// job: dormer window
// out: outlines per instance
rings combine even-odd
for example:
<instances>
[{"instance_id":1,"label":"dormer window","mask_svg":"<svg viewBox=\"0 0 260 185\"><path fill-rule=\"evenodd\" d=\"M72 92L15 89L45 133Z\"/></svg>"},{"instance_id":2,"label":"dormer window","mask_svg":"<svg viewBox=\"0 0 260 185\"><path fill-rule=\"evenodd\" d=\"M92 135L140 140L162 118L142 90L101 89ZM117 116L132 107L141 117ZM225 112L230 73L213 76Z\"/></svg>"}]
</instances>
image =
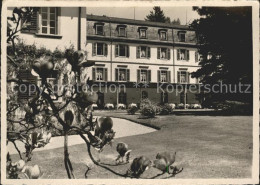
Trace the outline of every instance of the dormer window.
<instances>
[{"instance_id":1,"label":"dormer window","mask_svg":"<svg viewBox=\"0 0 260 185\"><path fill-rule=\"evenodd\" d=\"M126 37L126 26L124 25L119 25L117 28L118 32L118 36L121 37Z\"/></svg>"},{"instance_id":2,"label":"dormer window","mask_svg":"<svg viewBox=\"0 0 260 185\"><path fill-rule=\"evenodd\" d=\"M104 35L104 23L96 23L95 26L95 34L98 35Z\"/></svg>"},{"instance_id":3,"label":"dormer window","mask_svg":"<svg viewBox=\"0 0 260 185\"><path fill-rule=\"evenodd\" d=\"M186 39L185 38L186 32L182 31L179 31L178 34L178 38L179 42L185 42Z\"/></svg>"},{"instance_id":4,"label":"dormer window","mask_svg":"<svg viewBox=\"0 0 260 185\"><path fill-rule=\"evenodd\" d=\"M162 40L167 40L167 30L163 29L162 29L160 30L159 31L159 39Z\"/></svg>"},{"instance_id":5,"label":"dormer window","mask_svg":"<svg viewBox=\"0 0 260 185\"><path fill-rule=\"evenodd\" d=\"M140 27L139 30L139 38L146 39L147 37L147 27Z\"/></svg>"}]
</instances>

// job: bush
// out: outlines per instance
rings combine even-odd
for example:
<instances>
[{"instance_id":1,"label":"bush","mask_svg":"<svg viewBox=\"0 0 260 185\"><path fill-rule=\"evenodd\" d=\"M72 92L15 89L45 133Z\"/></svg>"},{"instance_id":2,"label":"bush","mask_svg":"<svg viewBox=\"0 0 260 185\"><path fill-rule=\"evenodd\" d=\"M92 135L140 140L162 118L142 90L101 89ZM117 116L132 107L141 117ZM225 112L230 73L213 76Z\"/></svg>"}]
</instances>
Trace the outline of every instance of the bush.
<instances>
[{"instance_id":1,"label":"bush","mask_svg":"<svg viewBox=\"0 0 260 185\"><path fill-rule=\"evenodd\" d=\"M173 111L172 110L172 106L168 105L170 104L164 104L166 105L162 105L161 108L160 115L168 115L172 113Z\"/></svg>"},{"instance_id":2,"label":"bush","mask_svg":"<svg viewBox=\"0 0 260 185\"><path fill-rule=\"evenodd\" d=\"M150 118L155 117L157 110L157 106L152 102L148 99L144 99L143 101L142 99L141 106L141 113L143 116L150 117Z\"/></svg>"},{"instance_id":3,"label":"bush","mask_svg":"<svg viewBox=\"0 0 260 185\"><path fill-rule=\"evenodd\" d=\"M127 111L129 113L127 114L134 115L138 110L139 109L135 106L130 107Z\"/></svg>"},{"instance_id":4,"label":"bush","mask_svg":"<svg viewBox=\"0 0 260 185\"><path fill-rule=\"evenodd\" d=\"M217 106L218 109L221 109L222 112L226 114L252 114L253 110L253 105L248 104L250 103L245 103L237 101L224 101L226 102L219 103Z\"/></svg>"}]
</instances>

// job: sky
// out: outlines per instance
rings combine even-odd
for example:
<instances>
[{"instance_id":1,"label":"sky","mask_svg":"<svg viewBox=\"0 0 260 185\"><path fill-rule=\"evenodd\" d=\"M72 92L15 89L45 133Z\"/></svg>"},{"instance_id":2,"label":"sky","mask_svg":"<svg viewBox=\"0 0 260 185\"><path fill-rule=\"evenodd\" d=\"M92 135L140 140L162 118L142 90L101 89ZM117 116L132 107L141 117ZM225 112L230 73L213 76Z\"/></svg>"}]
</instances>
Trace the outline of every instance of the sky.
<instances>
[{"instance_id":1,"label":"sky","mask_svg":"<svg viewBox=\"0 0 260 185\"><path fill-rule=\"evenodd\" d=\"M133 19L142 20L149 14L153 7L87 7L87 14L100 15L104 15L112 17L116 17ZM186 19L188 24L192 22L192 20L199 18L199 16L196 12L192 10L192 7L162 7L160 8L164 11L164 15L171 18L171 21L178 18L180 19L182 25L186 25Z\"/></svg>"}]
</instances>

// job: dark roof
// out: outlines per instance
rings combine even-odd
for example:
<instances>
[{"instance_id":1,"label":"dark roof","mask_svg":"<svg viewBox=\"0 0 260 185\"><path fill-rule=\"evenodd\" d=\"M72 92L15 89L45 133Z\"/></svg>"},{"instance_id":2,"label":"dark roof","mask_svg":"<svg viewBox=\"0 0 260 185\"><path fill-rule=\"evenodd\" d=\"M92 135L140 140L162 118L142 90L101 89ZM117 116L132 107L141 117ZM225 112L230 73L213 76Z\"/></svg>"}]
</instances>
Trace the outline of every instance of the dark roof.
<instances>
[{"instance_id":1,"label":"dark roof","mask_svg":"<svg viewBox=\"0 0 260 185\"><path fill-rule=\"evenodd\" d=\"M188 30L192 30L189 26L183 25L175 25L167 23L155 22L146 21L142 20L138 20L122 18L114 17L103 16L88 14L87 16L87 20L98 21L104 22L108 22L124 24L131 24L135 25L150 26L157 27L170 28L181 29Z\"/></svg>"}]
</instances>

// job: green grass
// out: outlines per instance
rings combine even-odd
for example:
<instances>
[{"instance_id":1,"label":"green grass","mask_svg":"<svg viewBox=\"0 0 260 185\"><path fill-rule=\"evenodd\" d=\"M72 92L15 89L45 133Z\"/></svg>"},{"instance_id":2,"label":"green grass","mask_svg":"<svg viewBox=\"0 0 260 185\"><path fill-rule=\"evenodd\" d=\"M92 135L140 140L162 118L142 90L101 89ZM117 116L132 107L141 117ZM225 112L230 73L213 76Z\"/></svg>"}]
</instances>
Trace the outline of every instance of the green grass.
<instances>
[{"instance_id":1,"label":"green grass","mask_svg":"<svg viewBox=\"0 0 260 185\"><path fill-rule=\"evenodd\" d=\"M132 150L131 159L143 155L153 160L158 152L163 151L177 151L176 161L176 165L184 168L183 172L175 176L175 178L247 178L251 177L252 156L253 147L252 149L252 116L203 116L185 115L179 116L175 115L161 116L151 119L140 119L140 115L127 115L125 111L117 112L103 111L101 112L95 111L93 115L111 116L131 120L143 124L158 128L158 131L147 134L132 136L117 139L111 149L108 145L100 155L101 162L111 164L115 164L114 160L118 156L115 147L118 142L124 142L128 144ZM56 149L39 152L35 152L32 159L31 164L37 164L42 167L44 174L43 178L67 178L63 162L63 148ZM90 162L85 144L69 146L70 157L74 168L76 178L84 178L84 174L86 169L86 164ZM93 165L93 169L88 173L90 178L121 178L100 167ZM125 173L130 164L116 166L108 166L119 173ZM141 176L145 178L154 176L161 171L151 168ZM18 159L17 155L11 157ZM166 174L160 177L167 177ZM97 152L93 152L97 157Z\"/></svg>"}]
</instances>

